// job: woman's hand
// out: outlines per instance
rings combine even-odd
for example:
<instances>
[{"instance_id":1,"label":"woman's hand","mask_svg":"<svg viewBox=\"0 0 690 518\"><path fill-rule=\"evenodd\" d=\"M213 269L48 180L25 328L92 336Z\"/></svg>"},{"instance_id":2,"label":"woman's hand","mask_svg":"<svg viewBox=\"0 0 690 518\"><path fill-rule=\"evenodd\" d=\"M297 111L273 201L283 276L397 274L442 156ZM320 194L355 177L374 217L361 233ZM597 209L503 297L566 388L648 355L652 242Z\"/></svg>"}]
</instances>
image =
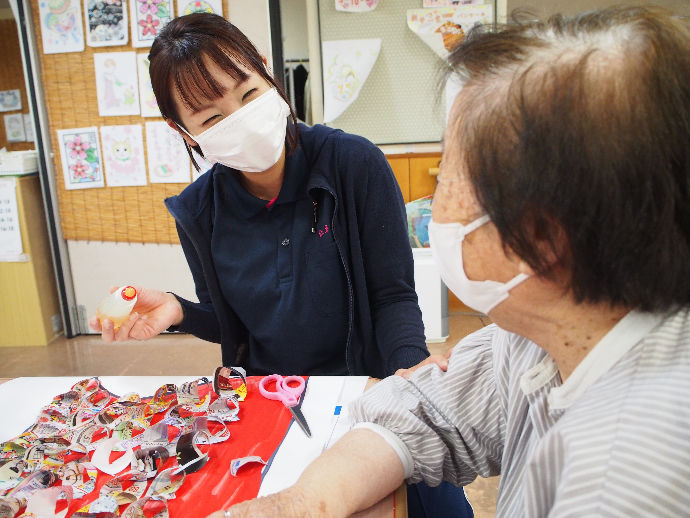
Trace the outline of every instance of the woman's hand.
<instances>
[{"instance_id":1,"label":"woman's hand","mask_svg":"<svg viewBox=\"0 0 690 518\"><path fill-rule=\"evenodd\" d=\"M321 516L327 516L327 514L320 514L313 509L310 509L305 498L301 492L295 485L290 488L268 496L246 501L233 506L226 511L222 510L210 514L207 518L273 518L277 517L286 518L305 518ZM311 502L317 506L319 502Z\"/></svg>"},{"instance_id":2,"label":"woman's hand","mask_svg":"<svg viewBox=\"0 0 690 518\"><path fill-rule=\"evenodd\" d=\"M101 322L97 317L92 317L89 324L92 329L101 332L103 341L107 343L134 339L139 340L145 340L157 335L164 331L172 325L179 325L183 317L182 307L174 295L156 290L151 290L135 286L137 293L137 301L128 320L124 322L115 333L112 320L106 319ZM113 288L111 293L117 289Z\"/></svg>"},{"instance_id":3,"label":"woman's hand","mask_svg":"<svg viewBox=\"0 0 690 518\"><path fill-rule=\"evenodd\" d=\"M448 362L452 352L452 348L449 349L445 355L432 355L416 365L406 369L398 369L395 373L395 375L408 379L412 374L415 371L421 367L430 364L436 364L444 373L448 367Z\"/></svg>"}]
</instances>

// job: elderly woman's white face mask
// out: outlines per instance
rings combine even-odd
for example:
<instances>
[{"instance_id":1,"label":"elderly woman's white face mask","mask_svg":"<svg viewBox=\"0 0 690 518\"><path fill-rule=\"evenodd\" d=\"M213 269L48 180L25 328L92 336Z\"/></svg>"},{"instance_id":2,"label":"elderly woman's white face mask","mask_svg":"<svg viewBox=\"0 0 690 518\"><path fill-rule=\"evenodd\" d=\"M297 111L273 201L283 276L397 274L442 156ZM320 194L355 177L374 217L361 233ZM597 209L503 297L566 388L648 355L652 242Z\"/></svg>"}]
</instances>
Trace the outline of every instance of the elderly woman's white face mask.
<instances>
[{"instance_id":1,"label":"elderly woman's white face mask","mask_svg":"<svg viewBox=\"0 0 690 518\"><path fill-rule=\"evenodd\" d=\"M447 287L466 305L482 313L486 314L509 296L509 291L529 277L526 273L520 273L506 283L489 280L478 281L469 279L466 274L463 263L462 243L466 235L490 221L489 215L483 215L465 226L460 223L438 223L431 220L428 227L429 238L432 254L439 269L440 274Z\"/></svg>"}]
</instances>

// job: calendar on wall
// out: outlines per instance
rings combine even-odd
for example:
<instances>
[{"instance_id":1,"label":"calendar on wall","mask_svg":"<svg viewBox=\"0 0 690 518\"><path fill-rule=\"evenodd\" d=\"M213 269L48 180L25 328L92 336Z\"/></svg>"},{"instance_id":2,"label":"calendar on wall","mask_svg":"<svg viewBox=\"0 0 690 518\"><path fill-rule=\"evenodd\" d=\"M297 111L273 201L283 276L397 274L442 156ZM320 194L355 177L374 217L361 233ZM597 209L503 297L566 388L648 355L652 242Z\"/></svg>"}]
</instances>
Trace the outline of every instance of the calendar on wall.
<instances>
[{"instance_id":1,"label":"calendar on wall","mask_svg":"<svg viewBox=\"0 0 690 518\"><path fill-rule=\"evenodd\" d=\"M16 178L0 178L0 261L19 261L26 260L23 252L16 193Z\"/></svg>"}]
</instances>

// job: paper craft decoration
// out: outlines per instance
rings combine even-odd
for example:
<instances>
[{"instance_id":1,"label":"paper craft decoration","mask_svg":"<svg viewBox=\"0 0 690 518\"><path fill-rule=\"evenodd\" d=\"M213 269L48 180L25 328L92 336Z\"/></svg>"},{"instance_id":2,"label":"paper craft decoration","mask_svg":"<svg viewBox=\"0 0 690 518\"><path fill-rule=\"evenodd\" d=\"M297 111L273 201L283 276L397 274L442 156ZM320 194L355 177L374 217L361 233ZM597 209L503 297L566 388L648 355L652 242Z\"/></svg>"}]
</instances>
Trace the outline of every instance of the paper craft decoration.
<instances>
[{"instance_id":1,"label":"paper craft decoration","mask_svg":"<svg viewBox=\"0 0 690 518\"><path fill-rule=\"evenodd\" d=\"M94 53L94 60L99 111L100 116L135 115L140 114L137 80L136 53L132 52L115 52L111 53Z\"/></svg>"},{"instance_id":2,"label":"paper craft decoration","mask_svg":"<svg viewBox=\"0 0 690 518\"><path fill-rule=\"evenodd\" d=\"M60 148L61 158L66 189L77 189L97 187L104 187L103 169L99 147L98 131L96 127L87 127L72 129L58 130L58 144Z\"/></svg>"},{"instance_id":3,"label":"paper craft decoration","mask_svg":"<svg viewBox=\"0 0 690 518\"><path fill-rule=\"evenodd\" d=\"M408 9L407 14L408 27L420 37L440 58L445 59L453 48L464 40L465 33L477 23L490 23L493 18L492 5L461 5L456 8L448 7L425 9Z\"/></svg>"},{"instance_id":4,"label":"paper craft decoration","mask_svg":"<svg viewBox=\"0 0 690 518\"><path fill-rule=\"evenodd\" d=\"M331 122L341 115L357 98L377 59L381 48L381 39L359 39L355 40L342 40L324 41L322 45L324 70L323 69L324 97L324 123Z\"/></svg>"},{"instance_id":5,"label":"paper craft decoration","mask_svg":"<svg viewBox=\"0 0 690 518\"><path fill-rule=\"evenodd\" d=\"M460 5L482 5L484 2L484 0L423 0L423 8L444 7L456 7Z\"/></svg>"},{"instance_id":6,"label":"paper craft decoration","mask_svg":"<svg viewBox=\"0 0 690 518\"><path fill-rule=\"evenodd\" d=\"M103 159L107 186L139 186L147 184L142 129L142 125L120 125L118 126L104 126L100 128L103 153Z\"/></svg>"},{"instance_id":7,"label":"paper craft decoration","mask_svg":"<svg viewBox=\"0 0 690 518\"><path fill-rule=\"evenodd\" d=\"M87 45L94 47L125 45L128 41L128 34L129 28L127 14L126 0L84 0L85 13L87 33Z\"/></svg>"},{"instance_id":8,"label":"paper craft decoration","mask_svg":"<svg viewBox=\"0 0 690 518\"><path fill-rule=\"evenodd\" d=\"M138 53L136 57L137 63L137 71L138 79L141 114L144 117L160 117L161 115L155 97L150 80L149 69L148 54L144 53Z\"/></svg>"},{"instance_id":9,"label":"paper craft decoration","mask_svg":"<svg viewBox=\"0 0 690 518\"><path fill-rule=\"evenodd\" d=\"M41 33L44 54L75 52L82 52L85 48L81 6L81 0L39 0L39 13Z\"/></svg>"},{"instance_id":10,"label":"paper craft decoration","mask_svg":"<svg viewBox=\"0 0 690 518\"><path fill-rule=\"evenodd\" d=\"M198 12L203 12L214 13L222 16L222 0L177 0L177 16L181 16Z\"/></svg>"},{"instance_id":11,"label":"paper craft decoration","mask_svg":"<svg viewBox=\"0 0 690 518\"><path fill-rule=\"evenodd\" d=\"M9 114L4 116L4 120L7 142L22 142L26 140L24 125L23 114L18 113L16 114Z\"/></svg>"},{"instance_id":12,"label":"paper craft decoration","mask_svg":"<svg viewBox=\"0 0 690 518\"><path fill-rule=\"evenodd\" d=\"M9 111L21 110L22 106L21 99L21 94L19 89L10 90L0 91L0 112Z\"/></svg>"},{"instance_id":13,"label":"paper craft decoration","mask_svg":"<svg viewBox=\"0 0 690 518\"><path fill-rule=\"evenodd\" d=\"M143 47L150 46L157 35L170 20L173 15L172 0L129 0L131 8L130 16L132 29L132 47Z\"/></svg>"},{"instance_id":14,"label":"paper craft decoration","mask_svg":"<svg viewBox=\"0 0 690 518\"><path fill-rule=\"evenodd\" d=\"M166 122L159 121L155 122L146 122L146 128L147 146L149 177L151 183L190 183L190 169L191 165L189 157L180 134L168 126Z\"/></svg>"},{"instance_id":15,"label":"paper craft decoration","mask_svg":"<svg viewBox=\"0 0 690 518\"><path fill-rule=\"evenodd\" d=\"M11 177L7 178L0 178L0 261L15 260L19 258L23 252L16 194L16 178Z\"/></svg>"},{"instance_id":16,"label":"paper craft decoration","mask_svg":"<svg viewBox=\"0 0 690 518\"><path fill-rule=\"evenodd\" d=\"M377 6L379 0L335 0L335 7L337 11L352 12L366 12L374 10Z\"/></svg>"}]
</instances>

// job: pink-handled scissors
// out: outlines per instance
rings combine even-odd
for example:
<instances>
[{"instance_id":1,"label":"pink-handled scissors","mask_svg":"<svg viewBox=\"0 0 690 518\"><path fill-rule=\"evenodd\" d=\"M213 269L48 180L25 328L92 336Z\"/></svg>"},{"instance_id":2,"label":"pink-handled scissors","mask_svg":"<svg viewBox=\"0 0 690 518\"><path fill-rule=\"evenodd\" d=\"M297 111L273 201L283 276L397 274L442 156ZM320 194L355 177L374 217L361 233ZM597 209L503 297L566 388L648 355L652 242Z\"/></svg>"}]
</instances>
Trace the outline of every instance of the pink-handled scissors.
<instances>
[{"instance_id":1,"label":"pink-handled scissors","mask_svg":"<svg viewBox=\"0 0 690 518\"><path fill-rule=\"evenodd\" d=\"M311 433L305 418L298 405L299 399L305 388L305 381L303 377L299 376L288 376L284 377L277 374L273 374L263 378L259 384L259 389L261 394L268 399L281 401L290 411L294 418L308 437L311 437ZM269 390L265 387L271 382L275 382L275 390ZM289 386L290 383L296 383L296 386Z\"/></svg>"}]
</instances>

